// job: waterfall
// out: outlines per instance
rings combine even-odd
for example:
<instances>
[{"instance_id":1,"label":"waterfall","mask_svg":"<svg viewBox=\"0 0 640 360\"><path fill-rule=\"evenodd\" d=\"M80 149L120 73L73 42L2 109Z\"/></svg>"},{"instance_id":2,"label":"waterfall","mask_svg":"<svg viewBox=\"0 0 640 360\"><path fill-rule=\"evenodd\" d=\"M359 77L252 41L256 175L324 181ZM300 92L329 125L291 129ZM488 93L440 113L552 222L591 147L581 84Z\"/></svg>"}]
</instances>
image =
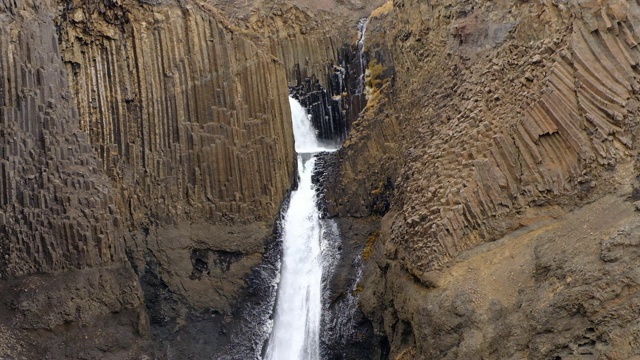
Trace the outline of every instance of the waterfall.
<instances>
[{"instance_id":1,"label":"waterfall","mask_svg":"<svg viewBox=\"0 0 640 360\"><path fill-rule=\"evenodd\" d=\"M322 226L320 220L320 213L317 206L317 193L312 181L316 153L323 151L331 151L336 149L323 147L317 138L316 133L304 108L295 99L290 98L296 152L297 152L299 181L297 190L292 192L290 202L284 218L283 231L283 252L280 279L277 295L273 330L268 343L264 360L320 360L320 330L322 307L322 273L323 265L321 244L322 240Z\"/></svg>"},{"instance_id":2,"label":"waterfall","mask_svg":"<svg viewBox=\"0 0 640 360\"><path fill-rule=\"evenodd\" d=\"M289 101L292 115L292 119L296 153L300 154L307 153L314 153L328 150L321 147L320 143L317 137L317 132L311 122L310 117L304 108L296 99L289 97Z\"/></svg>"},{"instance_id":3,"label":"waterfall","mask_svg":"<svg viewBox=\"0 0 640 360\"><path fill-rule=\"evenodd\" d=\"M358 23L357 27L359 34L359 39L357 43L357 48L359 59L359 72L358 87L356 91L356 95L362 94L364 90L364 82L366 70L365 59L364 55L365 43L366 32L367 26L369 22L369 18L362 18Z\"/></svg>"},{"instance_id":4,"label":"waterfall","mask_svg":"<svg viewBox=\"0 0 640 360\"><path fill-rule=\"evenodd\" d=\"M282 240L283 252L272 329L264 355L264 360L321 360L321 324L329 322L334 333L328 336L335 339L331 343L345 345L354 334L354 318L357 307L357 288L362 272L362 258L355 259L356 276L346 297L333 312L338 316L327 316L330 310L327 294L323 294L323 287L332 275L341 256L339 233L335 222L329 219L321 220L318 204L318 192L312 180L317 153L337 150L319 140L318 131L314 127L313 119L324 132L320 138L331 143L337 139L330 137L340 133L334 127L333 114L330 109L326 114L327 105L317 112L320 118L312 119L301 104L295 98L289 97L298 166L298 189L292 192L283 222ZM356 93L357 98L364 100L366 61L364 52L366 31L370 19L364 18L358 22L359 39L357 45L359 74ZM342 92L345 73L344 67L336 67L339 74L336 85ZM341 101L341 96L336 100L328 96L325 100ZM335 337L345 337L336 341Z\"/></svg>"}]
</instances>

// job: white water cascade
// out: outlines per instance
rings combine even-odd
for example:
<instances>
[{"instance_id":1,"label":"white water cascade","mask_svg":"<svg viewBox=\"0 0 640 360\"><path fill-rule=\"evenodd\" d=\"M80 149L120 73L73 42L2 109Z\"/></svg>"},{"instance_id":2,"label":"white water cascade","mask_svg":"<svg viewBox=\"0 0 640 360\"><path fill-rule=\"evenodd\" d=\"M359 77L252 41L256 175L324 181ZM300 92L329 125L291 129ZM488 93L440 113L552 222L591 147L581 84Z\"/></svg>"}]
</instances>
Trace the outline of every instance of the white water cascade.
<instances>
[{"instance_id":1,"label":"white water cascade","mask_svg":"<svg viewBox=\"0 0 640 360\"><path fill-rule=\"evenodd\" d=\"M316 133L304 108L294 99L290 97L296 151L298 155L298 170L299 180L298 189L292 192L288 209L284 217L283 236L283 253L280 279L277 296L273 330L268 343L264 360L320 360L320 330L322 307L322 271L323 265L321 249L322 226L320 220L320 214L316 204L317 196L315 187L312 182L316 152L336 150L332 148L323 147L316 137Z\"/></svg>"},{"instance_id":2,"label":"white water cascade","mask_svg":"<svg viewBox=\"0 0 640 360\"><path fill-rule=\"evenodd\" d=\"M357 43L357 48L359 59L360 75L358 81L358 87L356 91L356 95L362 94L364 90L364 82L366 70L364 53L365 45L366 30L370 19L368 18L362 18L358 23L357 27L359 34L359 39Z\"/></svg>"}]
</instances>

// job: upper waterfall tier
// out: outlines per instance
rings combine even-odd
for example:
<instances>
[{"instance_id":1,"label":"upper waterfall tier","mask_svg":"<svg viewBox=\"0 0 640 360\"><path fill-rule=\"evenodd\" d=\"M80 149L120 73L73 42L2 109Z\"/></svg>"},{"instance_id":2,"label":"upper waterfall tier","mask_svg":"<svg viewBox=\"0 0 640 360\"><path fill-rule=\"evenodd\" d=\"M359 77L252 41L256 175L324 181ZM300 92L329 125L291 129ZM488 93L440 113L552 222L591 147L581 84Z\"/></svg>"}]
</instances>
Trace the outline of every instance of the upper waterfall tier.
<instances>
[{"instance_id":1,"label":"upper waterfall tier","mask_svg":"<svg viewBox=\"0 0 640 360\"><path fill-rule=\"evenodd\" d=\"M289 100L291 108L294 137L295 139L295 149L298 154L309 153L314 153L326 151L335 151L337 147L324 144L318 139L317 131L313 126L309 115L306 110L296 99L289 97Z\"/></svg>"}]
</instances>

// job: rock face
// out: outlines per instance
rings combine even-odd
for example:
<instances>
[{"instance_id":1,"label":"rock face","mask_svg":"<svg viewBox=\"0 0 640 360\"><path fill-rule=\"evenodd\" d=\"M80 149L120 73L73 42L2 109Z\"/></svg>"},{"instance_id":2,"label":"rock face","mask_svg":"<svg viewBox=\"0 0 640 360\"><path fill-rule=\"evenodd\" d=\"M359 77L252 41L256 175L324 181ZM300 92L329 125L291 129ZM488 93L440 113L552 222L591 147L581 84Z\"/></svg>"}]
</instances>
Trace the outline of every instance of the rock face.
<instances>
[{"instance_id":1,"label":"rock face","mask_svg":"<svg viewBox=\"0 0 640 360\"><path fill-rule=\"evenodd\" d=\"M415 104L423 118L411 117L415 130L400 186L406 189L403 195L402 220L398 218L392 230L398 258L404 258L408 269L421 279L429 270L436 269L465 249L498 236L518 226L518 213L532 205L555 202L570 206L595 196L616 180L610 176L630 165L636 105L634 90L635 45L631 40L635 20L630 14L621 17L607 5L592 14L593 9L575 4L568 8L532 3L514 7L507 3L490 5L474 10L462 4L452 12L457 19L446 26L450 34L426 30L422 40L434 44L438 38L450 55L415 54L417 62L426 64L428 69L450 58L448 72L434 71L428 78L432 96L446 96L454 101ZM418 51L412 34L401 46L405 52ZM412 24L415 14L400 9L397 15ZM429 12L424 14L435 21L443 15ZM432 239L426 242L403 241L422 237ZM531 14L543 12L539 20L533 20ZM425 164L434 164L429 172L424 175ZM410 10L415 4L402 2ZM484 59L490 53L493 59Z\"/></svg>"},{"instance_id":2,"label":"rock face","mask_svg":"<svg viewBox=\"0 0 640 360\"><path fill-rule=\"evenodd\" d=\"M636 311L640 284L635 270L639 233L630 199L637 200L640 6L633 1L437 1L399 0L375 9L379 2L299 0L295 4L259 0L249 5L232 0L90 1L0 1L0 358L199 358L246 359L258 356L268 327L278 261L277 222L280 206L294 180L293 141L287 97L290 86L296 86L320 123L333 117L352 130L341 151L323 159L323 206L344 239L335 277L327 278L329 310L334 316L357 298L361 307L351 312L351 330L342 337L323 336L325 356L334 359L551 359L593 358L632 359L640 354ZM365 90L353 97L354 79L339 77L353 66L353 33L356 19L369 12ZM361 285L352 286L362 268ZM337 329L345 324L328 321Z\"/></svg>"},{"instance_id":3,"label":"rock face","mask_svg":"<svg viewBox=\"0 0 640 360\"><path fill-rule=\"evenodd\" d=\"M328 22L355 24L356 13L367 13L375 4L312 2L297 5L256 2L250 6L238 8L238 1L49 1L40 2L4 0L0 4L0 132L2 136L0 167L0 302L0 357L19 358L210 358L251 358L260 353L273 301L278 258L277 225L279 210L292 184L294 171L293 141L287 97L288 86L310 80L326 88L343 89L332 85L345 35L356 31L340 25L328 32ZM333 19L326 9L337 10Z\"/></svg>"},{"instance_id":4,"label":"rock face","mask_svg":"<svg viewBox=\"0 0 640 360\"><path fill-rule=\"evenodd\" d=\"M2 224L10 241L3 242L4 254L1 269L3 277L87 267L96 267L120 261L124 258L124 249L119 238L120 213L111 206L114 196L108 187L108 180L100 171L101 163L92 150L88 138L77 126L78 117L70 103L70 96L62 62L58 55L58 43L53 22L48 9L34 9L24 4L6 2L1 9L3 15L2 40L2 73L1 90L3 155L2 162Z\"/></svg>"},{"instance_id":5,"label":"rock face","mask_svg":"<svg viewBox=\"0 0 640 360\"><path fill-rule=\"evenodd\" d=\"M213 351L234 337L229 324L226 335L217 336L223 320L239 313L244 305L241 301L253 268L261 264L279 209L293 178L293 144L284 65L257 47L247 34L228 23L215 9L202 2L163 3L146 5L135 2L69 2L58 17L62 56L81 121L80 126L103 161L104 167L117 194L116 204L125 218L128 257L140 278L149 312L153 336L162 343L161 353L170 358L219 354Z\"/></svg>"},{"instance_id":6,"label":"rock face","mask_svg":"<svg viewBox=\"0 0 640 360\"><path fill-rule=\"evenodd\" d=\"M636 216L632 206L616 196L609 196L557 219L552 218L515 232L495 242L482 245L462 254L444 270L430 288L424 286L398 265L389 263L381 257L375 257L367 271L370 275L363 285L363 309L368 315L376 314L375 322L383 325L392 345L392 358L407 359L563 359L609 357L615 359L631 359L637 354L635 305L639 299L638 282L634 265L638 234Z\"/></svg>"},{"instance_id":7,"label":"rock face","mask_svg":"<svg viewBox=\"0 0 640 360\"><path fill-rule=\"evenodd\" d=\"M3 309L0 315L0 356L35 358L132 358L146 354L155 358L217 357L242 324L221 326L244 313L246 305L265 304L256 292L265 286L265 276L274 275L277 254L273 226L293 178L293 144L284 65L227 22L216 10L200 2L165 2L149 4L134 1L46 2L40 3L3 1L0 6L0 111L2 139L0 217L2 229L0 267ZM250 340L241 351L260 351Z\"/></svg>"},{"instance_id":8,"label":"rock face","mask_svg":"<svg viewBox=\"0 0 640 360\"><path fill-rule=\"evenodd\" d=\"M63 57L81 119L81 129L87 132L113 182L118 184L122 209L128 214L134 229L153 218L162 223L191 219L206 219L210 222L231 224L273 220L292 177L292 131L287 120L290 116L286 96L286 80L283 66L256 48L251 41L229 30L209 7L198 4L143 6L137 4L107 5L99 2L93 6L69 3L59 17Z\"/></svg>"},{"instance_id":9,"label":"rock face","mask_svg":"<svg viewBox=\"0 0 640 360\"><path fill-rule=\"evenodd\" d=\"M631 196L636 166L638 29L640 22L638 4L626 1L596 2L423 2L408 0L394 2L393 9L372 20L369 52L376 54L383 68L395 68L388 91L381 92L374 115L351 134L335 165L335 185L327 185L328 214L339 217L344 229L364 219L381 230L369 250L372 256L365 269L360 305L379 333L388 336L392 359L552 358L561 359L581 356L631 358L640 350L634 336L627 331L635 325L627 317L639 290L631 274L633 253L616 252L616 266L603 254L610 243L631 244L638 235L631 224L634 216L623 196ZM377 215L372 210L387 188L391 207ZM562 215L596 199L595 204L568 215ZM357 241L364 246L368 239L361 235Z\"/></svg>"},{"instance_id":10,"label":"rock face","mask_svg":"<svg viewBox=\"0 0 640 360\"><path fill-rule=\"evenodd\" d=\"M242 26L259 33L264 37L266 45L272 54L284 62L292 94L307 110L320 138L327 143L333 143L338 146L344 142L351 126L366 102L363 94L356 89L362 68L355 39L349 40L356 32L356 19L367 16L380 0L369 3L361 9L345 8L345 4L336 3L329 13L321 11L323 5L305 6L304 1L298 1L293 4L278 4L268 5L269 11L262 10L259 14L253 13Z\"/></svg>"},{"instance_id":11,"label":"rock face","mask_svg":"<svg viewBox=\"0 0 640 360\"><path fill-rule=\"evenodd\" d=\"M122 216L115 204L115 195L87 136L78 126L78 115L73 106L53 21L53 4L46 1L37 6L27 2L3 1L0 6L0 130L2 138L0 168L0 250L0 295L0 356L12 358L72 358L82 353L85 358L132 357L142 351L137 343L149 333L149 326L143 308L143 296L134 273L126 260L121 228ZM65 336L57 336L64 328Z\"/></svg>"}]
</instances>

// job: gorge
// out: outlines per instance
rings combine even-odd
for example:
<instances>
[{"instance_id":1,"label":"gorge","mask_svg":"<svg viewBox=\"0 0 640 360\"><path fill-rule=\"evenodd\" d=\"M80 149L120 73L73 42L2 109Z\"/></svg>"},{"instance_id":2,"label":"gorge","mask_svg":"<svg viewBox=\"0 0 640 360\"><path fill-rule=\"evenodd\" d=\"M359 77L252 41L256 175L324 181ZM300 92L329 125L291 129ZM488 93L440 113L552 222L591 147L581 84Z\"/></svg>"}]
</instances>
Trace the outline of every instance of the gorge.
<instances>
[{"instance_id":1,"label":"gorge","mask_svg":"<svg viewBox=\"0 0 640 360\"><path fill-rule=\"evenodd\" d=\"M0 0L0 359L489 359L640 359L639 193L640 3L629 0L454 0L258 0ZM313 305L289 304L288 286L301 288ZM307 224L310 230L292 238L293 225ZM318 137L298 142L298 129ZM288 240L315 239L297 245ZM288 260L304 252L303 261Z\"/></svg>"},{"instance_id":2,"label":"gorge","mask_svg":"<svg viewBox=\"0 0 640 360\"><path fill-rule=\"evenodd\" d=\"M317 204L317 196L315 187L312 182L316 153L334 149L322 147L317 138L316 133L304 108L294 99L290 97L296 151L298 159L298 190L293 190L283 222L283 251L274 318L273 329L266 352L265 360L288 359L320 359L320 332L322 301L323 254L321 250L322 244L322 231Z\"/></svg>"}]
</instances>

